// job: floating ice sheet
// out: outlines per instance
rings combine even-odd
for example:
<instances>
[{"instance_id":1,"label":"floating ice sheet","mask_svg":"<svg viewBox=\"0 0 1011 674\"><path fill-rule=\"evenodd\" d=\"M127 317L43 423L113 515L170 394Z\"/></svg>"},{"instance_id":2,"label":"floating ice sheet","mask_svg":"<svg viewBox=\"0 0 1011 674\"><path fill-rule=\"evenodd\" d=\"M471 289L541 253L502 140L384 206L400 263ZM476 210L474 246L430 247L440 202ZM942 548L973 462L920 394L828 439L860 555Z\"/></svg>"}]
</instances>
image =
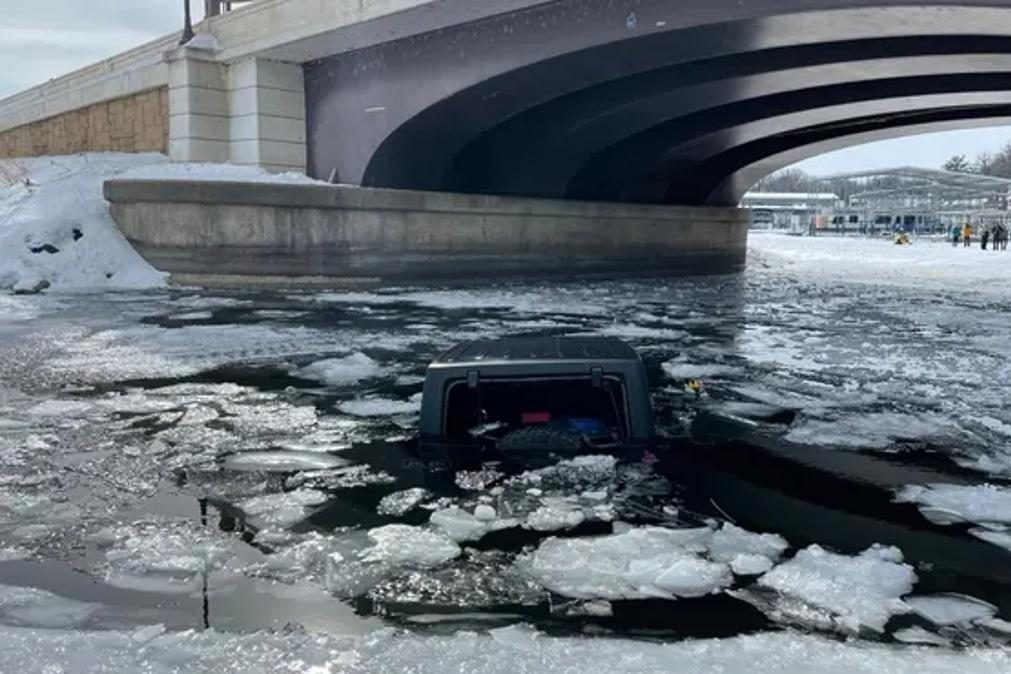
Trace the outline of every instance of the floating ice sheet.
<instances>
[{"instance_id":1,"label":"floating ice sheet","mask_svg":"<svg viewBox=\"0 0 1011 674\"><path fill-rule=\"evenodd\" d=\"M996 615L997 607L976 598L954 594L909 596L905 601L915 613L925 618L936 625L953 625L970 623L989 619Z\"/></svg>"},{"instance_id":2,"label":"floating ice sheet","mask_svg":"<svg viewBox=\"0 0 1011 674\"><path fill-rule=\"evenodd\" d=\"M345 414L361 417L378 417L417 414L420 410L420 402L389 399L380 397L370 397L344 402L338 405L338 409Z\"/></svg>"},{"instance_id":3,"label":"floating ice sheet","mask_svg":"<svg viewBox=\"0 0 1011 674\"><path fill-rule=\"evenodd\" d=\"M763 567L771 564L786 545L777 537L764 537L735 528L715 532L710 528L678 529L644 527L631 529L622 533L594 538L548 539L523 563L531 575L549 590L561 595L581 599L630 599L660 597L695 597L723 590L733 582L732 564L737 564L744 573L754 573L759 558L764 559ZM713 561L718 558L728 562Z\"/></svg>"},{"instance_id":4,"label":"floating ice sheet","mask_svg":"<svg viewBox=\"0 0 1011 674\"><path fill-rule=\"evenodd\" d=\"M989 484L975 485L932 484L928 485L911 485L902 489L897 496L896 501L915 503L935 520L943 515L950 521L966 521L980 523L994 523L1011 524L1011 489Z\"/></svg>"},{"instance_id":5,"label":"floating ice sheet","mask_svg":"<svg viewBox=\"0 0 1011 674\"><path fill-rule=\"evenodd\" d=\"M874 546L853 557L830 552L815 544L800 551L790 560L781 564L759 578L758 585L778 591L787 601L780 602L780 607L787 615L804 616L803 606L792 605L789 599L797 600L806 606L826 613L828 622L848 631L857 632L862 626L881 633L891 615L909 612L910 608L900 597L911 592L917 578L911 566L903 563L902 553L895 547Z\"/></svg>"},{"instance_id":6,"label":"floating ice sheet","mask_svg":"<svg viewBox=\"0 0 1011 674\"><path fill-rule=\"evenodd\" d=\"M386 374L387 369L371 358L363 353L357 352L344 357L320 360L293 371L296 375L307 378L317 380L330 385L343 385L354 384L366 379L374 378Z\"/></svg>"},{"instance_id":7,"label":"floating ice sheet","mask_svg":"<svg viewBox=\"0 0 1011 674\"><path fill-rule=\"evenodd\" d=\"M311 507L325 503L329 498L326 492L307 488L300 488L292 491L275 493L251 498L237 504L255 524L277 528L282 528L293 525L306 517Z\"/></svg>"}]
</instances>

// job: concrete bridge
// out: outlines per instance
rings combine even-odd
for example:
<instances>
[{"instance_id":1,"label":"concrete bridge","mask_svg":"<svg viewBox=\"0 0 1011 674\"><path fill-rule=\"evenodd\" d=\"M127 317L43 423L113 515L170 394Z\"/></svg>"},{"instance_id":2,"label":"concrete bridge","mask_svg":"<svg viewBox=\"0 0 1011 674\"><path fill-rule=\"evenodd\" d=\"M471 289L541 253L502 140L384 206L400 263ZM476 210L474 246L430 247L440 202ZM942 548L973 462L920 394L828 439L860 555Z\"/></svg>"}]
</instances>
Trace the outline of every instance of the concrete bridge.
<instances>
[{"instance_id":1,"label":"concrete bridge","mask_svg":"<svg viewBox=\"0 0 1011 674\"><path fill-rule=\"evenodd\" d=\"M366 187L548 199L704 207L734 207L749 186L768 173L809 156L885 137L1011 122L1011 7L1004 0L379 0L260 0L200 24L198 43L177 49L177 34L0 102L0 155L111 149L164 149L173 159L261 165L272 170L306 170L312 177ZM743 217L729 218L717 240L735 240L730 259L743 256ZM129 117L134 132L114 137L102 131Z\"/></svg>"}]
</instances>

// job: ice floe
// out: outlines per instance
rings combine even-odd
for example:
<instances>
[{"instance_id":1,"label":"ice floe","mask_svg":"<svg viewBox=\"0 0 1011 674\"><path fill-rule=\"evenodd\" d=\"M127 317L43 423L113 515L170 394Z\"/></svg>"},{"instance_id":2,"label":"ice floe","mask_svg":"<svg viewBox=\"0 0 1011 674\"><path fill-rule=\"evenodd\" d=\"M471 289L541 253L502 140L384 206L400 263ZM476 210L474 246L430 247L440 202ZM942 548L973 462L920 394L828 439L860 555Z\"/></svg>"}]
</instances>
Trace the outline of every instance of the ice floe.
<instances>
[{"instance_id":1,"label":"ice floe","mask_svg":"<svg viewBox=\"0 0 1011 674\"><path fill-rule=\"evenodd\" d=\"M294 524L304 519L309 513L311 507L320 505L326 502L329 498L326 492L314 489L302 487L291 491L268 494L247 499L237 504L245 513L251 522L262 527L283 528Z\"/></svg>"},{"instance_id":2,"label":"ice floe","mask_svg":"<svg viewBox=\"0 0 1011 674\"><path fill-rule=\"evenodd\" d=\"M949 422L921 415L882 412L854 415L847 415L831 419L800 418L786 434L788 440L798 443L853 448L884 449L895 443L897 439L916 439L940 437L957 432Z\"/></svg>"},{"instance_id":3,"label":"ice floe","mask_svg":"<svg viewBox=\"0 0 1011 674\"><path fill-rule=\"evenodd\" d=\"M224 467L232 470L249 471L288 472L307 470L320 470L340 467L347 465L348 461L323 452L309 452L287 451L251 451L232 454L225 457L222 463Z\"/></svg>"},{"instance_id":4,"label":"ice floe","mask_svg":"<svg viewBox=\"0 0 1011 674\"><path fill-rule=\"evenodd\" d=\"M478 517L476 507L475 514L454 506L433 512L430 518L432 526L441 531L452 540L459 542L478 540L489 532L518 526L521 521L514 519L498 519L493 509L490 517ZM481 514L487 515L486 511Z\"/></svg>"},{"instance_id":5,"label":"ice floe","mask_svg":"<svg viewBox=\"0 0 1011 674\"><path fill-rule=\"evenodd\" d=\"M581 599L605 599L609 600L664 597L695 597L719 591L731 586L734 577L730 564L735 562L747 572L753 572L756 558L763 557L770 566L785 547L776 537L766 538L735 528L721 534L709 528L673 529L642 527L611 535L593 538L551 539L544 541L532 555L521 563L544 587L560 595ZM764 558L763 551L773 556ZM728 562L716 561L717 556Z\"/></svg>"},{"instance_id":6,"label":"ice floe","mask_svg":"<svg viewBox=\"0 0 1011 674\"><path fill-rule=\"evenodd\" d=\"M780 596L775 612L787 618L852 632L865 628L881 633L892 615L910 612L910 606L901 599L913 590L917 577L911 566L904 564L901 552L896 548L875 545L854 557L831 552L812 544L759 578L758 586L776 591Z\"/></svg>"},{"instance_id":7,"label":"ice floe","mask_svg":"<svg viewBox=\"0 0 1011 674\"><path fill-rule=\"evenodd\" d=\"M912 611L935 624L944 626L970 623L989 619L994 617L997 612L997 607L976 598L963 595L951 594L925 595L908 597L905 601L911 607Z\"/></svg>"},{"instance_id":8,"label":"ice floe","mask_svg":"<svg viewBox=\"0 0 1011 674\"><path fill-rule=\"evenodd\" d=\"M975 485L939 484L909 485L899 491L896 501L917 504L926 517L938 523L948 523L962 521L981 523L992 523L1011 524L1011 489L989 484Z\"/></svg>"},{"instance_id":9,"label":"ice floe","mask_svg":"<svg viewBox=\"0 0 1011 674\"><path fill-rule=\"evenodd\" d=\"M295 375L320 381L330 385L343 385L354 384L366 379L374 378L386 374L387 370L376 361L363 353L357 352L341 358L333 358L317 361L291 372Z\"/></svg>"},{"instance_id":10,"label":"ice floe","mask_svg":"<svg viewBox=\"0 0 1011 674\"><path fill-rule=\"evenodd\" d=\"M343 413L359 417L378 417L417 414L420 410L420 401L388 399L376 396L347 401L339 404L338 409Z\"/></svg>"},{"instance_id":11,"label":"ice floe","mask_svg":"<svg viewBox=\"0 0 1011 674\"><path fill-rule=\"evenodd\" d=\"M391 524L370 530L364 535L360 532L351 532L335 542L336 549L327 557L325 580L328 589L340 596L349 597L360 595L387 578L409 569L430 569L456 558L461 554L461 546L451 538L438 530L402 524Z\"/></svg>"},{"instance_id":12,"label":"ice floe","mask_svg":"<svg viewBox=\"0 0 1011 674\"><path fill-rule=\"evenodd\" d=\"M89 619L102 605L73 600L34 588L0 585L0 624L54 629L83 626Z\"/></svg>"},{"instance_id":13,"label":"ice floe","mask_svg":"<svg viewBox=\"0 0 1011 674\"><path fill-rule=\"evenodd\" d=\"M423 488L417 487L390 493L383 497L377 506L377 513L382 515L393 516L401 516L405 514L418 506L421 502L430 497L430 492Z\"/></svg>"}]
</instances>

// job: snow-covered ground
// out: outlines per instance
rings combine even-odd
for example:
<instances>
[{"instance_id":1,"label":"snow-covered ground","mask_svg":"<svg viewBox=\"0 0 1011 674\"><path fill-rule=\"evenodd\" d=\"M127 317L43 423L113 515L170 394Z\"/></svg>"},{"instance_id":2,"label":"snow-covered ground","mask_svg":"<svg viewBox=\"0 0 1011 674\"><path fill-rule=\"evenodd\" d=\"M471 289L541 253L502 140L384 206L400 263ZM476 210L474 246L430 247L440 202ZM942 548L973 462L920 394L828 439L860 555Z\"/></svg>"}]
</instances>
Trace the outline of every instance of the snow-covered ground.
<instances>
[{"instance_id":1,"label":"snow-covered ground","mask_svg":"<svg viewBox=\"0 0 1011 674\"><path fill-rule=\"evenodd\" d=\"M129 246L110 217L102 192L103 182L109 178L234 181L309 184L318 182L297 173L271 174L254 167L206 164L172 164L161 154L90 153L3 161L10 168L2 174L11 176L10 184L0 181L0 289L9 289L19 283L31 284L39 280L47 281L54 291L82 290L106 288L149 288L164 285L164 276L149 265Z\"/></svg>"},{"instance_id":2,"label":"snow-covered ground","mask_svg":"<svg viewBox=\"0 0 1011 674\"><path fill-rule=\"evenodd\" d=\"M816 275L823 281L837 281L893 287L970 292L977 296L1006 296L1011 270L1008 260L1009 252L982 251L977 244L970 248L954 247L949 243L926 237L914 239L912 245L895 245L888 237L876 238L827 236L799 237L760 231L749 234L749 265L799 275Z\"/></svg>"}]
</instances>

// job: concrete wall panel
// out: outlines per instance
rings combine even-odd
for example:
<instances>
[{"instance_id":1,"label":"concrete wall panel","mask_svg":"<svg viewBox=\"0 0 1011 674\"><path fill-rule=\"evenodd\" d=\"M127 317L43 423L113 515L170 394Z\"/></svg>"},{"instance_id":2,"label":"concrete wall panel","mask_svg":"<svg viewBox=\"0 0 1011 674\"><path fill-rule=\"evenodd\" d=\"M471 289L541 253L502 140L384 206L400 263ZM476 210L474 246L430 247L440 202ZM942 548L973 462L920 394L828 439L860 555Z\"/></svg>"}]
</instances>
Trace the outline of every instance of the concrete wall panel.
<instances>
[{"instance_id":1,"label":"concrete wall panel","mask_svg":"<svg viewBox=\"0 0 1011 674\"><path fill-rule=\"evenodd\" d=\"M743 265L747 230L747 214L739 209L666 207L492 197L469 195L382 190L337 186L139 181L109 181L105 187L115 220L131 243L157 268L176 274L227 274L247 277L296 276L415 278L475 278L516 275L574 275L599 272L668 273L727 272Z\"/></svg>"}]
</instances>

